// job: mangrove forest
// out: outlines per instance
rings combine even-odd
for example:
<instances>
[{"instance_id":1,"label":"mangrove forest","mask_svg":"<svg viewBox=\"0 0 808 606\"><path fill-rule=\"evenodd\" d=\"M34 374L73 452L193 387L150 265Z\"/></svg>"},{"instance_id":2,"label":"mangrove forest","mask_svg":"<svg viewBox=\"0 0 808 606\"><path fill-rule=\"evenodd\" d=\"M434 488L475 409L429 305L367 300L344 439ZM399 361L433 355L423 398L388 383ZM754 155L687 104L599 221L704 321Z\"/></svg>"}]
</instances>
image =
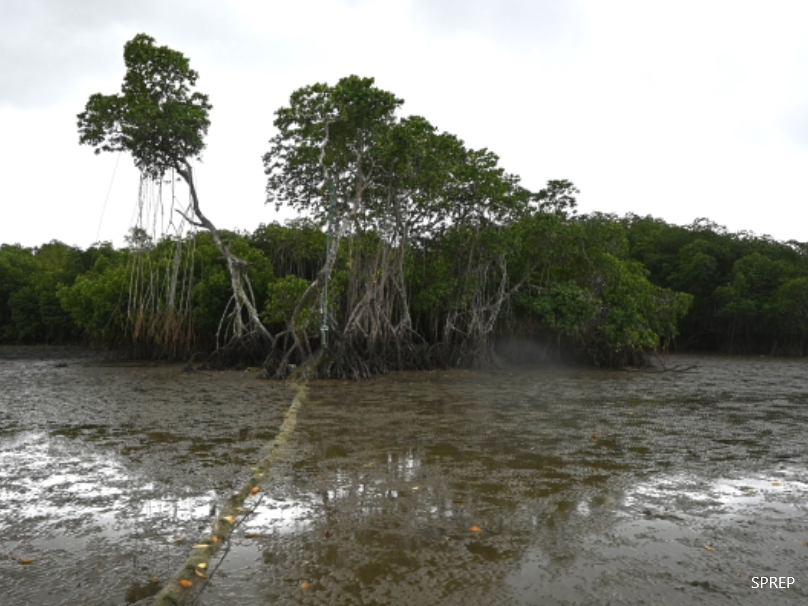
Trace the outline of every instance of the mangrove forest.
<instances>
[{"instance_id":1,"label":"mangrove forest","mask_svg":"<svg viewBox=\"0 0 808 606\"><path fill-rule=\"evenodd\" d=\"M79 142L101 152L126 152L142 173L137 221L129 227L123 248L101 241L85 249L54 241L31 248L13 244L0 245L0 341L5 343L90 344L124 356L189 361L215 368L258 366L268 378L285 378L297 367L308 367L311 376L360 379L393 370L444 367L492 367L504 358L559 358L606 366L642 365L655 352L666 348L802 356L808 351L808 243L778 241L748 232L732 233L704 218L683 227L652 217L577 212L578 189L567 179L550 180L541 191L530 191L487 149L471 149L457 135L441 131L424 117L404 114L402 98L376 87L374 79L348 75L334 84L319 83L297 89L275 114L275 129L263 158L268 204L294 212L295 219L258 225L253 232L219 228L209 219L195 177L209 123L209 97L194 90L198 77L185 56L140 33L124 47L126 74L119 95L92 94L78 120ZM158 228L157 215L170 217L170 229Z\"/></svg>"}]
</instances>

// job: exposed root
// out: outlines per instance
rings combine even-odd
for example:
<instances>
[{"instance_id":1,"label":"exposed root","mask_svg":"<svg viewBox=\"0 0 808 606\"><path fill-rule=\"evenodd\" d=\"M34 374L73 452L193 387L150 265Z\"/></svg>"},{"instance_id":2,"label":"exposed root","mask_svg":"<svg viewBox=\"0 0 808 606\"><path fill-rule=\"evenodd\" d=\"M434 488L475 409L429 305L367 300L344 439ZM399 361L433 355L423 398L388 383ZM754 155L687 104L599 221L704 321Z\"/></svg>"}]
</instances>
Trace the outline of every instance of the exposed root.
<instances>
[{"instance_id":1,"label":"exposed root","mask_svg":"<svg viewBox=\"0 0 808 606\"><path fill-rule=\"evenodd\" d=\"M219 370L230 368L241 370L251 366L259 366L266 357L267 348L272 348L272 343L264 334L257 332L251 332L239 337L232 337L229 342L215 350L204 362L201 366L202 368Z\"/></svg>"},{"instance_id":2,"label":"exposed root","mask_svg":"<svg viewBox=\"0 0 808 606\"><path fill-rule=\"evenodd\" d=\"M198 371L194 366L194 361L197 356L200 355L200 352L195 352L190 358L183 369L183 372L188 373L193 373Z\"/></svg>"},{"instance_id":3,"label":"exposed root","mask_svg":"<svg viewBox=\"0 0 808 606\"><path fill-rule=\"evenodd\" d=\"M661 368L650 367L642 369L640 369L629 367L622 369L625 370L636 371L641 370L645 372L658 373L680 373L689 372L695 370L699 368L699 364L695 364L687 367L676 366L669 368L665 367Z\"/></svg>"}]
</instances>

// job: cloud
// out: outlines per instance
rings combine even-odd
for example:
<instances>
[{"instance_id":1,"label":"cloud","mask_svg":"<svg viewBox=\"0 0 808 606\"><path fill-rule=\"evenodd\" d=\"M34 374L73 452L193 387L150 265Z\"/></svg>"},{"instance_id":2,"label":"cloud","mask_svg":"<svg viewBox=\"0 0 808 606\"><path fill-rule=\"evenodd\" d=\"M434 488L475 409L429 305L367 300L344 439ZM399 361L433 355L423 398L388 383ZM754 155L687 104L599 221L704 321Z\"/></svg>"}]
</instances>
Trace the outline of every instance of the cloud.
<instances>
[{"instance_id":1,"label":"cloud","mask_svg":"<svg viewBox=\"0 0 808 606\"><path fill-rule=\"evenodd\" d=\"M189 55L195 68L206 75L213 63L233 68L258 67L280 59L288 68L306 61L313 63L328 62L328 58L320 53L323 39L331 39L335 27L351 33L354 19L375 21L373 27L396 30L401 18L412 20L424 30L448 39L457 34L469 33L487 39L491 45L522 49L543 48L567 38L580 22L572 0L463 0L343 0L301 0L293 4L244 0L141 0L134 2L99 0L4 0L0 40L0 106L28 109L51 107L90 87L94 89L119 82L122 74L122 50L124 42L141 31L154 36L159 44L166 44ZM379 41L378 53L391 55L402 52L399 44Z\"/></svg>"},{"instance_id":2,"label":"cloud","mask_svg":"<svg viewBox=\"0 0 808 606\"><path fill-rule=\"evenodd\" d=\"M81 86L82 81L108 77L119 80L122 69L122 43L142 31L154 36L158 43L173 46L175 42L203 41L210 48L227 47L223 39L234 38L237 25L220 3L210 2L143 0L136 2L110 2L106 0L5 0L3 10L2 35L0 39L0 62L4 67L0 74L0 106L10 106L28 109L55 105Z\"/></svg>"},{"instance_id":3,"label":"cloud","mask_svg":"<svg viewBox=\"0 0 808 606\"><path fill-rule=\"evenodd\" d=\"M412 9L416 18L442 33L468 32L483 36L504 45L540 48L551 45L576 34L580 23L579 15L575 3L569 0L412 0Z\"/></svg>"},{"instance_id":4,"label":"cloud","mask_svg":"<svg viewBox=\"0 0 808 606\"><path fill-rule=\"evenodd\" d=\"M785 123L785 128L787 135L801 147L808 151L808 105L805 105L800 112L795 111Z\"/></svg>"},{"instance_id":5,"label":"cloud","mask_svg":"<svg viewBox=\"0 0 808 606\"><path fill-rule=\"evenodd\" d=\"M487 147L499 153L504 167L522 176L526 186L538 189L550 178L570 178L585 191L580 203L602 210L650 212L684 223L701 214L727 224L794 238L793 201L806 198L805 161L808 145L808 40L804 33L808 12L807 0L778 0L765 8L752 0L669 0L655 3L644 0L327 0L3 0L0 34L0 129L4 135L0 161L19 184L37 183L36 200L68 200L97 214L104 202L116 158L100 159L76 143L75 118L91 92L118 92L124 75L123 44L140 31L187 55L201 76L198 89L210 95L214 108L203 170L204 203L217 223L245 228L273 218L262 205L264 182L260 159L272 134L273 113L300 86L356 74L376 77L377 85L406 99L403 113L424 115L434 124L463 138L471 148ZM31 227L31 244L75 232L68 216L51 210L10 226L0 221L0 238L22 238L23 224ZM138 178L123 185L122 172L132 159L122 158L104 222L117 235L125 232L127 218L112 220L112 208L130 209ZM64 170L45 184L38 176L44 142ZM782 200L790 210L761 213L759 199ZM793 217L783 228L762 225L783 216ZM43 215L53 217L52 229L43 231Z\"/></svg>"},{"instance_id":6,"label":"cloud","mask_svg":"<svg viewBox=\"0 0 808 606\"><path fill-rule=\"evenodd\" d=\"M801 54L797 55L792 67L789 71L789 81L791 85L779 125L780 129L784 132L786 139L800 147L803 153L808 152L808 77L802 67L808 64L808 47Z\"/></svg>"}]
</instances>

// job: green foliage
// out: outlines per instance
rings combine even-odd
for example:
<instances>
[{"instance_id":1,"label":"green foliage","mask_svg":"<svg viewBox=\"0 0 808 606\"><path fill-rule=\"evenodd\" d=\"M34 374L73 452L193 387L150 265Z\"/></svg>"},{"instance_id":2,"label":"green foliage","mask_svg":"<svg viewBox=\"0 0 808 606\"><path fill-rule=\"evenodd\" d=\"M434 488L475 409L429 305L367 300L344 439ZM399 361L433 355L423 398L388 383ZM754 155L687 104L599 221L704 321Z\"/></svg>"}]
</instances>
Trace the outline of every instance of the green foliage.
<instances>
[{"instance_id":1,"label":"green foliage","mask_svg":"<svg viewBox=\"0 0 808 606\"><path fill-rule=\"evenodd\" d=\"M778 334L781 338L788 337L799 340L804 345L808 339L808 277L801 277L786 281L777 288L767 306L767 311L772 315L772 319Z\"/></svg>"},{"instance_id":2,"label":"green foliage","mask_svg":"<svg viewBox=\"0 0 808 606\"><path fill-rule=\"evenodd\" d=\"M289 106L278 109L274 123L279 133L270 141L271 149L263 157L265 172L268 176L267 201L277 205L286 204L297 211L310 213L317 223L324 224L327 213L327 176L332 179L338 196L340 215L350 211L352 199L360 199L369 182L378 175L371 169L374 149L383 133L393 124L395 111L404 101L374 86L374 79L351 76L342 79L334 86L320 83L298 89L291 95Z\"/></svg>"},{"instance_id":3,"label":"green foliage","mask_svg":"<svg viewBox=\"0 0 808 606\"><path fill-rule=\"evenodd\" d=\"M539 204L539 210L545 213L551 213L566 218L576 213L577 201L576 195L580 193L573 183L567 180L550 180L545 188L541 190L535 197Z\"/></svg>"},{"instance_id":4,"label":"green foliage","mask_svg":"<svg viewBox=\"0 0 808 606\"><path fill-rule=\"evenodd\" d=\"M310 280L314 279L324 260L326 244L326 235L313 221L300 218L288 221L286 225L275 223L260 226L249 238L250 245L262 252L272 265L275 275L293 274Z\"/></svg>"},{"instance_id":5,"label":"green foliage","mask_svg":"<svg viewBox=\"0 0 808 606\"><path fill-rule=\"evenodd\" d=\"M291 317L299 301L310 284L309 281L294 275L288 275L268 284L268 296L263 319L266 323L283 326ZM317 316L309 306L302 310L297 327L302 330L312 330L316 328Z\"/></svg>"},{"instance_id":6,"label":"green foliage","mask_svg":"<svg viewBox=\"0 0 808 606\"><path fill-rule=\"evenodd\" d=\"M525 322L533 332L554 334L580 357L599 363L618 364L632 363L642 351L654 347L676 335L678 323L692 303L692 297L653 284L648 280L647 271L641 264L628 258L628 235L624 224L614 216L597 213L577 217L555 204L520 220L517 225L521 232L523 245L519 253L534 268L529 283L513 298L517 321ZM547 187L559 189L558 182Z\"/></svg>"},{"instance_id":7,"label":"green foliage","mask_svg":"<svg viewBox=\"0 0 808 606\"><path fill-rule=\"evenodd\" d=\"M103 243L83 252L55 242L36 249L0 247L0 339L60 341L83 333L113 343L135 338L131 318L172 318L174 312L186 314L194 341L211 343L233 298L233 280L222 254L227 251L245 261L263 323L282 331L311 283L319 283L298 317L297 332L282 339L303 357L317 346L323 276L329 275L330 360L344 364L340 376L361 376L395 367L422 367L431 363L466 364L483 361L494 337L511 332L556 341L560 353L602 364L626 364L682 333L682 340L718 348L805 352L808 345L808 244L733 233L703 218L681 227L650 217L577 214L578 189L569 180L552 180L538 193L525 189L517 176L505 172L493 151L469 149L459 137L439 130L422 116L399 117L402 99L375 86L374 79L349 76L332 85L320 83L298 89L275 115L276 134L263 158L267 182L267 200L293 209L302 215L284 225L262 225L252 234L221 232L225 246L207 233L153 241L143 230L131 229L120 252ZM185 57L140 33L125 46L126 75L120 95L92 95L78 122L80 141L100 151L129 151L144 174L157 179L173 168L192 184L187 160L200 156L209 124L208 96L193 91L198 77ZM331 184L336 197L331 257L325 253ZM153 330L148 338L162 342L167 333Z\"/></svg>"},{"instance_id":8,"label":"green foliage","mask_svg":"<svg viewBox=\"0 0 808 606\"><path fill-rule=\"evenodd\" d=\"M231 280L226 263L208 232L201 232L188 237L193 239L193 291L192 298L193 320L195 330L203 341L211 341L216 334L223 314L232 295ZM250 240L244 235L232 232L222 231L222 238L228 240L232 252L249 263L248 274L252 284L267 284L274 276L270 261L261 251L251 244ZM262 288L255 293L258 306L263 306L267 297Z\"/></svg>"},{"instance_id":9,"label":"green foliage","mask_svg":"<svg viewBox=\"0 0 808 606\"><path fill-rule=\"evenodd\" d=\"M566 282L553 285L546 289L540 296L532 297L526 292L519 294L515 301L516 305L521 307L537 317L541 324L558 331L562 334L578 339L582 337L599 313L599 302L594 298L592 293L571 282Z\"/></svg>"},{"instance_id":10,"label":"green foliage","mask_svg":"<svg viewBox=\"0 0 808 606\"><path fill-rule=\"evenodd\" d=\"M204 139L210 123L208 115L211 108L207 95L191 91L198 78L198 73L190 68L188 59L181 53L164 46L156 46L153 38L145 34L138 34L124 47L124 60L127 69L121 93L116 95L95 94L90 97L83 112L78 115L79 143L94 146L96 152L125 151L131 153L138 169L151 178L158 179L182 160L199 157L204 147Z\"/></svg>"},{"instance_id":11,"label":"green foliage","mask_svg":"<svg viewBox=\"0 0 808 606\"><path fill-rule=\"evenodd\" d=\"M600 257L603 285L601 296L602 308L599 329L606 344L610 350L618 352L624 349L640 350L657 346L662 338L676 336L678 322L692 303L692 296L682 293L678 293L652 285L646 278L647 271L636 261L618 259L607 254Z\"/></svg>"},{"instance_id":12,"label":"green foliage","mask_svg":"<svg viewBox=\"0 0 808 606\"><path fill-rule=\"evenodd\" d=\"M61 343L71 340L76 334L77 328L68 314L64 312L57 298L56 290L63 285L70 285L85 268L85 255L79 250L57 241L53 241L34 249L3 245L0 249L0 318L0 339L28 343Z\"/></svg>"},{"instance_id":13,"label":"green foliage","mask_svg":"<svg viewBox=\"0 0 808 606\"><path fill-rule=\"evenodd\" d=\"M798 331L789 331L785 309L794 309L795 316L790 322L799 325L799 313L795 307L783 306L778 299L779 288L790 280L808 276L808 258L805 245L795 242L784 243L746 233L733 233L705 219L700 219L685 227L669 225L657 218L629 216L623 221L628 230L632 258L641 262L650 272L649 279L656 284L692 294L695 302L680 323L681 341L694 347L742 352L806 352L806 346Z\"/></svg>"},{"instance_id":14,"label":"green foliage","mask_svg":"<svg viewBox=\"0 0 808 606\"><path fill-rule=\"evenodd\" d=\"M62 285L57 289L56 294L63 310L69 314L77 326L93 339L113 344L121 341L125 335L125 317L127 290L130 280L126 269L127 253L122 251L98 256L90 270L77 277L72 285Z\"/></svg>"},{"instance_id":15,"label":"green foliage","mask_svg":"<svg viewBox=\"0 0 808 606\"><path fill-rule=\"evenodd\" d=\"M133 251L149 250L153 249L155 245L151 236L141 227L132 227L129 232L124 238L125 242L129 245L129 249Z\"/></svg>"},{"instance_id":16,"label":"green foliage","mask_svg":"<svg viewBox=\"0 0 808 606\"><path fill-rule=\"evenodd\" d=\"M799 311L786 303L790 297L787 293L800 292L797 290L778 292L780 288L796 275L793 268L783 259L774 260L755 252L737 260L734 265L730 282L716 289L716 298L720 305L718 316L729 321L730 330L734 333L742 335L747 339L761 333L775 333L784 323L783 312L790 308L796 311L799 319ZM778 294L784 297L778 302Z\"/></svg>"},{"instance_id":17,"label":"green foliage","mask_svg":"<svg viewBox=\"0 0 808 606\"><path fill-rule=\"evenodd\" d=\"M699 239L682 247L675 261L675 270L670 273L668 280L672 287L681 290L685 290L701 297L707 297L711 295L720 279L720 261L714 250L706 240Z\"/></svg>"},{"instance_id":18,"label":"green foliage","mask_svg":"<svg viewBox=\"0 0 808 606\"><path fill-rule=\"evenodd\" d=\"M440 132L420 115L397 119L395 113L404 102L393 94L374 87L374 79L351 76L341 79L336 85L318 84L299 89L291 95L289 106L277 110L275 124L279 132L270 142L270 151L264 155L268 200L279 206L284 203L299 212L309 213L317 224L325 224L328 202L326 177L333 179L338 199L337 216L350 217L351 225L358 230L373 228L386 235L407 240L432 233L438 226L471 221L504 221L511 213L526 208L530 194L518 185L519 179L498 167L498 156L487 150L470 150L454 135Z\"/></svg>"},{"instance_id":19,"label":"green foliage","mask_svg":"<svg viewBox=\"0 0 808 606\"><path fill-rule=\"evenodd\" d=\"M230 279L225 262L208 232L189 235L182 241L167 237L147 246L130 243L130 247L116 252L109 247L93 250L95 260L91 269L78 277L72 285L58 288L58 299L61 306L89 338L119 345L132 337L132 322L136 320L151 323L160 321L179 322L186 305L190 304L192 330L196 342L209 345L213 342L225 309L232 295ZM222 232L234 250L251 264L248 271L253 283L264 284L272 280L274 275L269 259L244 236L236 233ZM167 347L165 330L146 332L155 340L154 345ZM172 301L169 286L174 265L179 259L176 293ZM267 295L261 291L259 301L264 302ZM178 245L181 249L180 257L176 257ZM138 291L142 296L132 297Z\"/></svg>"},{"instance_id":20,"label":"green foliage","mask_svg":"<svg viewBox=\"0 0 808 606\"><path fill-rule=\"evenodd\" d=\"M18 245L11 245L3 244L0 248L0 338L4 340L16 340L18 331L12 324L12 311L17 305L12 305L12 298L20 295L15 294L29 287L29 281L35 270L35 262L32 250Z\"/></svg>"},{"instance_id":21,"label":"green foliage","mask_svg":"<svg viewBox=\"0 0 808 606\"><path fill-rule=\"evenodd\" d=\"M622 220L609 215L574 215L534 208L501 225L491 222L456 222L422 235L408 245L402 258L413 328L430 343L442 340L448 317L460 328L471 322L474 310L490 306L501 285L514 290L507 314L498 320L496 331L559 338L565 352L587 352L601 363L619 363L630 352L652 347L682 331L685 340L706 325L725 340L714 343L740 351L804 352L808 342L808 265L803 247L701 229L694 231L648 219ZM122 251L102 243L83 251L55 242L31 249L15 245L0 246L0 330L4 341L62 343L83 334L108 342L123 342L133 259L140 254L156 275L170 270L177 242L167 238L154 243L139 238ZM325 234L313 222L302 220L284 225L261 226L254 234L223 233L235 251L251 263L249 270L253 284L267 285L256 293L267 324L282 326L323 261ZM232 294L226 266L209 233L200 233L185 240L181 272L189 271L193 324L198 340L210 343ZM330 305L335 314L346 314L352 284L374 285L382 269L370 263L385 240L382 233L370 231L344 238L332 279ZM315 335L319 322L319 307L304 310L299 327ZM363 259L356 274L356 258Z\"/></svg>"}]
</instances>

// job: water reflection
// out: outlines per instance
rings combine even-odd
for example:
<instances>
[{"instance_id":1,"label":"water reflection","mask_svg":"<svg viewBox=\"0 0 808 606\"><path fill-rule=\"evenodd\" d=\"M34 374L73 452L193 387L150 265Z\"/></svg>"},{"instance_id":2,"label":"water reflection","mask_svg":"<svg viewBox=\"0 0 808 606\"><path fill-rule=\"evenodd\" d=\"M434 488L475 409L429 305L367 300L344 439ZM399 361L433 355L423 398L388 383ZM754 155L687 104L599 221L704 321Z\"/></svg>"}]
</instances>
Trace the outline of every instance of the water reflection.
<instances>
[{"instance_id":1,"label":"water reflection","mask_svg":"<svg viewBox=\"0 0 808 606\"><path fill-rule=\"evenodd\" d=\"M758 471L754 476L734 478L708 478L685 474L676 474L655 478L648 482L638 484L625 497L625 505L634 509L642 508L644 514L653 518L667 515L659 512L660 506L668 511L675 510L680 520L692 510L702 517L707 514L726 516L730 518L747 516L752 517L764 512L768 515L793 515L808 510L808 485L805 481L805 468L793 466L781 467Z\"/></svg>"},{"instance_id":2,"label":"water reflection","mask_svg":"<svg viewBox=\"0 0 808 606\"><path fill-rule=\"evenodd\" d=\"M307 495L307 497L297 499L293 501L288 501L283 498L265 498L260 507L255 509L242 525L245 534L287 536L300 534L310 531L313 527L313 514L314 508L312 504L316 495Z\"/></svg>"},{"instance_id":3,"label":"water reflection","mask_svg":"<svg viewBox=\"0 0 808 606\"><path fill-rule=\"evenodd\" d=\"M290 446L293 459L279 467L254 510L235 531L227 555L201 603L238 603L251 606L280 603L377 604L756 604L747 579L757 572L792 574L802 565L808 523L803 455L808 408L802 381L804 368L786 362L778 367L707 359L708 373L681 377L564 369L528 369L512 373L400 373L362 384L324 383L313 385ZM289 394L279 386L224 373L203 377L131 376L122 371L75 368L72 382L40 371L34 379L0 370L0 379L18 383L12 397L0 395L0 532L9 555L34 557L37 565L24 568L11 559L0 560L0 594L15 603L76 604L91 598L104 605L147 598L163 578L184 561L191 543L211 525L210 509L231 494L280 423ZM799 587L781 595L784 604L802 604L808 595Z\"/></svg>"},{"instance_id":4,"label":"water reflection","mask_svg":"<svg viewBox=\"0 0 808 606\"><path fill-rule=\"evenodd\" d=\"M4 442L0 450L4 465L0 470L0 500L13 516L0 520L0 531L5 538L17 527L29 520L48 523L53 531L71 529L81 534L98 534L108 539L121 539L137 532L138 522L153 526L148 520L159 519L162 525L179 524L192 520L204 519L216 497L214 491L190 496L166 495L166 489L143 479L122 463L118 457L108 451L98 450L84 443L71 441L63 437L42 432L25 432ZM70 543L71 551L76 549L75 536L42 537L41 530L32 544Z\"/></svg>"},{"instance_id":5,"label":"water reflection","mask_svg":"<svg viewBox=\"0 0 808 606\"><path fill-rule=\"evenodd\" d=\"M566 379L537 384L531 373L531 385L522 375L502 384L483 374L472 375L461 384L434 382L420 387L429 398L412 397L419 393L406 376L385 378L383 388L328 385L312 391L312 399L303 415L295 482L283 487L290 500L306 505L298 510L305 522L294 536L266 537L259 547L247 541L235 544L232 560L223 567L234 574L251 569L250 580L261 604L292 595L330 603L425 604L601 604L695 603L709 595L713 603L744 603L752 598L747 580L757 567L790 566L779 549L757 536L763 527L778 528L778 515L768 516L768 510L802 515L806 488L799 478L802 470L765 467L770 437L780 424L780 447L801 443L793 417L759 410L745 418L748 403L717 398L710 406L679 393L685 382L674 384L676 396L626 396L624 389L632 386L624 376L605 375L619 389L612 395L602 382L576 400ZM739 544L755 545L732 564L720 558ZM756 475L745 478L724 473L746 468L755 456ZM561 392L568 393L565 406L555 405ZM737 522L742 511L756 526ZM486 397L497 392L496 408ZM292 590L303 582L307 593ZM731 579L723 571L734 566Z\"/></svg>"},{"instance_id":6,"label":"water reflection","mask_svg":"<svg viewBox=\"0 0 808 606\"><path fill-rule=\"evenodd\" d=\"M98 591L135 601L156 593L160 581L153 575L166 575L167 560L184 554L192 540L209 525L210 506L220 497L214 490L178 493L175 488L157 484L136 471L111 449L73 438L65 431L50 432L34 431L5 436L0 445L0 503L3 513L0 517L1 553L5 556L0 575L3 594L8 599L20 598L16 603L59 604L76 604L76 596L64 591L64 587L92 587L104 582ZM25 568L15 563L23 557L35 562Z\"/></svg>"}]
</instances>

